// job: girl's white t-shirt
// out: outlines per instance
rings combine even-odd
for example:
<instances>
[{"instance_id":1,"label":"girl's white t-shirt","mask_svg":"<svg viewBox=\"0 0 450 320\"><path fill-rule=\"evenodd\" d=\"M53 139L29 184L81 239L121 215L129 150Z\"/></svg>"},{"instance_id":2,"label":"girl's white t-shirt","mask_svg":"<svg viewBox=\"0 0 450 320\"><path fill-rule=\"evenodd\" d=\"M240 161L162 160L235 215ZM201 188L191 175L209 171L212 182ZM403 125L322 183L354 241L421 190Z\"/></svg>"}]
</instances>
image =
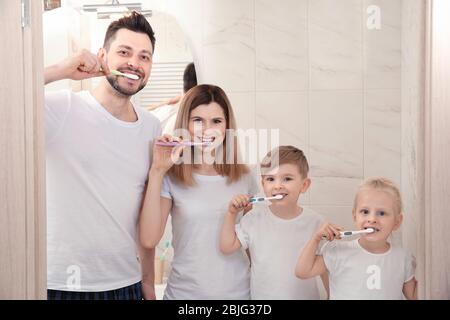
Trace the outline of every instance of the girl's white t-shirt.
<instances>
[{"instance_id":1,"label":"girl's white t-shirt","mask_svg":"<svg viewBox=\"0 0 450 320\"><path fill-rule=\"evenodd\" d=\"M275 300L280 299L291 300L320 299L316 278L301 280L295 276L295 268L301 251L317 229L323 224L324 218L309 208L304 208L300 215L292 219L282 219L273 214L268 206L260 204L253 206L252 210L246 214L236 226L236 232L243 248L249 249L252 262L251 271L251 299L256 300Z\"/></svg>"},{"instance_id":2,"label":"girl's white t-shirt","mask_svg":"<svg viewBox=\"0 0 450 320\"><path fill-rule=\"evenodd\" d=\"M403 299L403 285L414 277L415 267L415 260L414 256L408 253L401 247L391 244L390 248L387 252L380 254L373 254L362 248L357 239L350 241L333 241L328 243L322 248L322 252L325 264L329 272L330 295L330 299L339 300L372 300L376 299L397 300Z\"/></svg>"},{"instance_id":3,"label":"girl's white t-shirt","mask_svg":"<svg viewBox=\"0 0 450 320\"><path fill-rule=\"evenodd\" d=\"M250 299L250 280L249 261L244 251L238 251L230 255L225 255L221 253L219 245L220 234L225 214L227 213L230 200L236 195L241 194L253 195L259 193L254 173L249 173L241 178L238 182L227 184L227 178L219 175L209 176L194 174L196 186L186 187L181 185L168 176L165 177L161 191L161 196L172 199L172 210L171 210L174 256L164 298L170 300L193 299Z\"/></svg>"}]
</instances>

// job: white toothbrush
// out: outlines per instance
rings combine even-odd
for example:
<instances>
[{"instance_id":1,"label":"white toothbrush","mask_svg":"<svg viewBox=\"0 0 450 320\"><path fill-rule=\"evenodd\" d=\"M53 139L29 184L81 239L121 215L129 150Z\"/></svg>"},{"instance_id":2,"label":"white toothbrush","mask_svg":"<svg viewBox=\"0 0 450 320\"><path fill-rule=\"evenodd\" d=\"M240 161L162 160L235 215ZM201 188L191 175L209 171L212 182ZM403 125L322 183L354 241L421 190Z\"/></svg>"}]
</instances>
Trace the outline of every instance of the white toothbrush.
<instances>
[{"instance_id":1,"label":"white toothbrush","mask_svg":"<svg viewBox=\"0 0 450 320\"><path fill-rule=\"evenodd\" d=\"M137 80L139 79L139 76L134 74L124 73L121 72L117 70L110 70L110 73L114 75L127 77L128 78L130 79Z\"/></svg>"},{"instance_id":2,"label":"white toothbrush","mask_svg":"<svg viewBox=\"0 0 450 320\"><path fill-rule=\"evenodd\" d=\"M360 234L364 234L373 233L375 230L372 228L368 228L366 229L354 231L340 231L340 237L342 238L351 236ZM324 235L321 237L324 239L328 238Z\"/></svg>"},{"instance_id":3,"label":"white toothbrush","mask_svg":"<svg viewBox=\"0 0 450 320\"><path fill-rule=\"evenodd\" d=\"M253 197L249 199L249 202L252 203L262 202L268 200L281 200L284 196L280 194L275 196L269 197Z\"/></svg>"}]
</instances>

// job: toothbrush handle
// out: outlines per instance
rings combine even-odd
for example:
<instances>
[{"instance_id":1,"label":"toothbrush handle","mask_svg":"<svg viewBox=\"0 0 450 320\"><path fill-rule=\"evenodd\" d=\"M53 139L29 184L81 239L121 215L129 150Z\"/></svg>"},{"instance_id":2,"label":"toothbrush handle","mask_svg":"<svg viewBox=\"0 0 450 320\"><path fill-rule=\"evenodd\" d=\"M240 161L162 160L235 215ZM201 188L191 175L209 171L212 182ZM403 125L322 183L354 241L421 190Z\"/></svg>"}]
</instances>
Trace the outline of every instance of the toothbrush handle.
<instances>
[{"instance_id":1,"label":"toothbrush handle","mask_svg":"<svg viewBox=\"0 0 450 320\"><path fill-rule=\"evenodd\" d=\"M266 200L266 198L262 197L253 197L249 199L249 202L252 203L261 202Z\"/></svg>"},{"instance_id":2,"label":"toothbrush handle","mask_svg":"<svg viewBox=\"0 0 450 320\"><path fill-rule=\"evenodd\" d=\"M345 237L353 235L352 234L352 232L350 231L340 231L339 234L341 238L345 238ZM323 239L327 239L327 236L323 235L322 238Z\"/></svg>"},{"instance_id":3,"label":"toothbrush handle","mask_svg":"<svg viewBox=\"0 0 450 320\"><path fill-rule=\"evenodd\" d=\"M181 144L177 142L161 142L159 141L155 143L156 145L163 146L177 146Z\"/></svg>"}]
</instances>

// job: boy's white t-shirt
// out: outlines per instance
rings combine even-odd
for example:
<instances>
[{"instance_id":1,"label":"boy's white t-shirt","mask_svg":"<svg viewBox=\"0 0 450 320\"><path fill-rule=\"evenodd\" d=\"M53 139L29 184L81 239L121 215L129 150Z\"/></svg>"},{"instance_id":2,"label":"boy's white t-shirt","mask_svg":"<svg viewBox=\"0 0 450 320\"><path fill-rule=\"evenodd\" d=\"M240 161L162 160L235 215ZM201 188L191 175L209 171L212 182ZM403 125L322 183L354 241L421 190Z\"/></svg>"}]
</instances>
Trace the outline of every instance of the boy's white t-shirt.
<instances>
[{"instance_id":1,"label":"boy's white t-shirt","mask_svg":"<svg viewBox=\"0 0 450 320\"><path fill-rule=\"evenodd\" d=\"M315 278L304 280L297 278L295 274L295 266L303 248L324 221L323 217L309 208L303 208L303 212L299 216L288 220L280 218L271 212L268 206L261 204L255 204L252 210L246 214L236 226L236 232L243 249L249 249L251 260L251 298L255 300L270 300L283 299L287 300L316 299L320 298Z\"/></svg>"},{"instance_id":2,"label":"boy's white t-shirt","mask_svg":"<svg viewBox=\"0 0 450 320\"><path fill-rule=\"evenodd\" d=\"M387 252L380 254L373 254L362 248L357 239L349 241L333 241L326 244L321 250L325 264L329 272L330 294L330 299L337 300L372 300L376 299L397 300L403 299L403 295L402 291L404 283L410 280L414 277L415 269L415 260L414 256L408 253L401 247L391 244L390 248Z\"/></svg>"},{"instance_id":3,"label":"boy's white t-shirt","mask_svg":"<svg viewBox=\"0 0 450 320\"><path fill-rule=\"evenodd\" d=\"M183 186L169 177L165 176L161 192L161 196L172 199L172 208L171 212L174 255L172 267L163 299L175 300L188 299L250 299L250 282L249 262L244 252L236 252L230 255L221 254L219 243L222 224L230 202L233 197L239 194L256 194L258 189L254 175L250 173L242 177L238 182L227 184L227 177L217 176L193 175L197 185L190 187Z\"/></svg>"},{"instance_id":4,"label":"boy's white t-shirt","mask_svg":"<svg viewBox=\"0 0 450 320\"><path fill-rule=\"evenodd\" d=\"M46 137L47 213L47 281L49 289L69 291L107 291L131 285L141 280L140 266L137 259L136 228L140 207L151 161L151 146L154 140L161 132L159 121L147 112L134 108L139 120L132 123L119 120L106 111L88 91L76 93L64 89L64 91L46 93L45 102Z\"/></svg>"}]
</instances>

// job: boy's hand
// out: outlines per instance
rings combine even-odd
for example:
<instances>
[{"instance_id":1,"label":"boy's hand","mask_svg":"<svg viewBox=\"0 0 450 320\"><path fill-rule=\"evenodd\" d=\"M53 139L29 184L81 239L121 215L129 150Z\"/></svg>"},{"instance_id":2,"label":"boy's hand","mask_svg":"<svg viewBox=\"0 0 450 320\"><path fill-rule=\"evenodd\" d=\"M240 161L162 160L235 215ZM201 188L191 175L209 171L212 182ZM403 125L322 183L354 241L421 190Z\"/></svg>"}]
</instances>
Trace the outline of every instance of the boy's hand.
<instances>
[{"instance_id":1,"label":"boy's hand","mask_svg":"<svg viewBox=\"0 0 450 320\"><path fill-rule=\"evenodd\" d=\"M340 227L336 225L332 224L328 222L325 222L319 229L315 234L314 237L316 241L320 241L325 238L329 241L333 241L335 239L341 239L340 235L340 231L344 230Z\"/></svg>"},{"instance_id":2,"label":"boy's hand","mask_svg":"<svg viewBox=\"0 0 450 320\"><path fill-rule=\"evenodd\" d=\"M237 214L243 210L246 209L250 209L252 205L249 201L250 197L247 195L237 195L231 200L229 205L229 209L228 209L231 214Z\"/></svg>"}]
</instances>

